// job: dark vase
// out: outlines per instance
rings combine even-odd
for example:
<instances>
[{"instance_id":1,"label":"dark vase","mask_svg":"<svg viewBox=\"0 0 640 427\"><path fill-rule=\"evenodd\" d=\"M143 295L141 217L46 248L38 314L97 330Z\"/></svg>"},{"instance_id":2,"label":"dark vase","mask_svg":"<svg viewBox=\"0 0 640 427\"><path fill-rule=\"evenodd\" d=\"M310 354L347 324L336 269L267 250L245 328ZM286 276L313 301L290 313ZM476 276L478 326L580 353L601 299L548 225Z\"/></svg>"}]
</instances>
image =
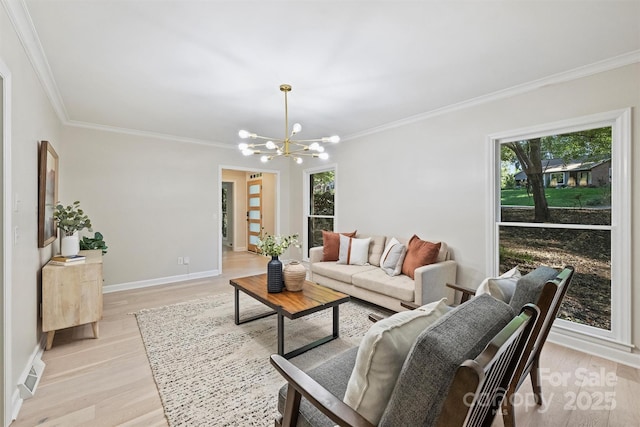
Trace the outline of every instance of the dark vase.
<instances>
[{"instance_id":1,"label":"dark vase","mask_svg":"<svg viewBox=\"0 0 640 427\"><path fill-rule=\"evenodd\" d=\"M283 281L283 269L282 262L278 258L278 256L272 256L272 260L268 262L267 269L267 289L269 293L277 293L282 292L284 286Z\"/></svg>"}]
</instances>

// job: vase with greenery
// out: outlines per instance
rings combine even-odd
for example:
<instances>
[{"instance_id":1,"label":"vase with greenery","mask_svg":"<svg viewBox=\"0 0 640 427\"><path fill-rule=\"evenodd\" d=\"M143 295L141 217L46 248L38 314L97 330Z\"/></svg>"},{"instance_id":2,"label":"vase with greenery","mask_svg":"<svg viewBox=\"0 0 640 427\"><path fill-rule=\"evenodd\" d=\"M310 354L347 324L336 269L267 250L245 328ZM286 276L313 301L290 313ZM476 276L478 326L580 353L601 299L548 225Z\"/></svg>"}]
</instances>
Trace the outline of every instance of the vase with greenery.
<instances>
[{"instance_id":1,"label":"vase with greenery","mask_svg":"<svg viewBox=\"0 0 640 427\"><path fill-rule=\"evenodd\" d=\"M263 233L260 237L256 245L259 251L263 254L272 258L267 265L267 288L268 292L273 293L281 292L284 286L283 277L283 268L282 263L278 257L291 246L298 246L298 234L294 234L289 236L276 236Z\"/></svg>"},{"instance_id":2,"label":"vase with greenery","mask_svg":"<svg viewBox=\"0 0 640 427\"><path fill-rule=\"evenodd\" d=\"M79 250L79 246L78 231L86 229L92 231L91 221L80 207L80 201L75 201L74 203L65 207L61 204L56 205L53 215L53 217L56 222L57 226L61 231L61 254L64 256L74 256L78 254Z\"/></svg>"}]
</instances>

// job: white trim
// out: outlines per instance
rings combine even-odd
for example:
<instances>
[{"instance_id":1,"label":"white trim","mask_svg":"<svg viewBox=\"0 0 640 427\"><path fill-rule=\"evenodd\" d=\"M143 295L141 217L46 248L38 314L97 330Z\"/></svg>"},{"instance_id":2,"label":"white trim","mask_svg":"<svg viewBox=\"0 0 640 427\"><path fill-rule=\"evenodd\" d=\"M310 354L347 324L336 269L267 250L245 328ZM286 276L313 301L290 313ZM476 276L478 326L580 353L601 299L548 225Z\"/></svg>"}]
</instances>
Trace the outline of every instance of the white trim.
<instances>
[{"instance_id":1,"label":"white trim","mask_svg":"<svg viewBox=\"0 0 640 427\"><path fill-rule=\"evenodd\" d=\"M18 381L16 382L15 387L12 387L12 393L8 396L11 396L11 420L16 420L24 400L21 396L18 385L28 374L35 360L41 359L46 343L46 334L42 334L39 341L34 348L23 369Z\"/></svg>"},{"instance_id":2,"label":"white trim","mask_svg":"<svg viewBox=\"0 0 640 427\"><path fill-rule=\"evenodd\" d=\"M127 128L122 128L114 126L90 123L72 120L67 120L63 123L68 126L95 130L144 137L167 140L178 142L194 144L220 148L237 150L237 146L225 143L194 138L191 138L168 134Z\"/></svg>"},{"instance_id":3,"label":"white trim","mask_svg":"<svg viewBox=\"0 0 640 427\"><path fill-rule=\"evenodd\" d=\"M631 210L631 203L632 199L631 188L632 175L631 170L631 108L627 108L618 114L612 127L612 180L613 184L612 189L612 258L620 267L615 269L612 262L612 283L618 283L623 285L612 287L612 310L611 327L616 336L617 340L623 343L632 343L632 303L631 286L632 282L631 271L632 262L631 257L631 237L632 233ZM613 305L614 298L616 306ZM617 306L617 310L613 309Z\"/></svg>"},{"instance_id":4,"label":"white trim","mask_svg":"<svg viewBox=\"0 0 640 427\"><path fill-rule=\"evenodd\" d=\"M12 351L12 303L12 256L13 252L12 213L12 186L11 155L12 133L12 108L11 104L12 94L12 80L11 73L8 67L0 57L0 74L3 86L2 97L2 127L2 148L3 164L2 168L3 192L2 208L3 212L3 243L2 277L3 285L3 317L2 322L3 326L2 335L4 353L3 358L4 363L2 380L5 382L1 384L4 398L2 403L4 418L2 425L7 426L11 423L12 407L11 397L13 388L11 378L13 370Z\"/></svg>"},{"instance_id":5,"label":"white trim","mask_svg":"<svg viewBox=\"0 0 640 427\"><path fill-rule=\"evenodd\" d=\"M252 168L241 166L218 165L217 195L217 224L218 222L217 230L219 238L218 241L218 269L221 275L223 273L222 258L222 240L221 236L222 224L222 207L220 201L222 190L222 174L223 170L232 170L248 172L267 173L274 174L276 181L275 210L275 234L280 234L280 206L281 202L280 200L282 191L280 171L267 169ZM234 251L246 250L248 249L239 247L234 249ZM237 189L233 192L237 193Z\"/></svg>"},{"instance_id":6,"label":"white trim","mask_svg":"<svg viewBox=\"0 0 640 427\"><path fill-rule=\"evenodd\" d=\"M217 270L206 271L165 277L118 284L106 286L103 287L103 294L122 291L137 289L163 285L171 283L180 282L197 279L219 276L220 272Z\"/></svg>"},{"instance_id":7,"label":"white trim","mask_svg":"<svg viewBox=\"0 0 640 427\"><path fill-rule=\"evenodd\" d=\"M624 54L553 75L477 97L415 115L343 137L341 141L347 141L378 133L454 112L522 94L536 90L546 86L562 83L604 72L640 62L640 49Z\"/></svg>"},{"instance_id":8,"label":"white trim","mask_svg":"<svg viewBox=\"0 0 640 427\"><path fill-rule=\"evenodd\" d=\"M332 217L334 232L337 228L337 189L338 165L334 163L319 166L308 168L303 170L303 196L302 201L303 205L302 210L303 216L302 220L303 236L303 242L304 248L302 252L303 261L309 261L308 251L306 249L308 245L308 218L310 214L309 209L309 203L310 195L309 191L310 179L310 174L320 173L330 171L334 172L334 216L326 216L327 218Z\"/></svg>"},{"instance_id":9,"label":"white trim","mask_svg":"<svg viewBox=\"0 0 640 427\"><path fill-rule=\"evenodd\" d=\"M559 133L568 133L590 128L611 126L612 130L612 208L612 224L608 226L589 226L590 229L611 230L611 331L568 322L558 322L554 328L558 337L566 335L560 331L570 332L575 342L575 348L588 352L594 345L608 348L612 351L621 351L633 348L632 341L631 264L631 108L627 108L540 125L497 133L488 136L488 188L490 188L488 204L489 219L487 233L488 238L486 262L488 276L495 275L498 271L498 227L508 223L499 223L500 196L497 189L499 178L497 164L499 157L499 145L506 142L522 140ZM518 226L556 228L586 228L572 225L516 223Z\"/></svg>"},{"instance_id":10,"label":"white trim","mask_svg":"<svg viewBox=\"0 0 640 427\"><path fill-rule=\"evenodd\" d=\"M60 120L65 124L68 120L68 115L63 101L36 30L24 0L2 0L10 20L39 79L50 101Z\"/></svg>"},{"instance_id":11,"label":"white trim","mask_svg":"<svg viewBox=\"0 0 640 427\"><path fill-rule=\"evenodd\" d=\"M640 354L631 352L626 348L611 343L603 344L602 340L598 339L597 340L565 329L557 329L555 324L549 334L547 341L582 352L603 358L635 368L640 370Z\"/></svg>"}]
</instances>

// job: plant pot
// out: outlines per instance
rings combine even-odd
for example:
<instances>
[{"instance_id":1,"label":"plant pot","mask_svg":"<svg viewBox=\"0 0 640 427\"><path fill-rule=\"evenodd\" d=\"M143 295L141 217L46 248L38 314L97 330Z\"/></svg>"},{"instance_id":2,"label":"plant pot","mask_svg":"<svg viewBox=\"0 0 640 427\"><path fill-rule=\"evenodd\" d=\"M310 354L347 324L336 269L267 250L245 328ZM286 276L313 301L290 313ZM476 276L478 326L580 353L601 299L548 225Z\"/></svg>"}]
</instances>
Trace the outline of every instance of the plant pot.
<instances>
[{"instance_id":1,"label":"plant pot","mask_svg":"<svg viewBox=\"0 0 640 427\"><path fill-rule=\"evenodd\" d=\"M283 288L283 275L282 262L278 258L278 256L272 256L272 260L268 262L267 267L267 291L270 293L277 293L282 292Z\"/></svg>"},{"instance_id":2,"label":"plant pot","mask_svg":"<svg viewBox=\"0 0 640 427\"><path fill-rule=\"evenodd\" d=\"M304 282L306 278L306 268L298 261L292 261L286 265L283 271L284 281L285 286L288 291L296 292L302 290Z\"/></svg>"},{"instance_id":3,"label":"plant pot","mask_svg":"<svg viewBox=\"0 0 640 427\"><path fill-rule=\"evenodd\" d=\"M66 235L63 231L62 234L61 243L60 247L61 255L67 257L74 256L78 255L79 251L79 240L77 232L70 235Z\"/></svg>"}]
</instances>

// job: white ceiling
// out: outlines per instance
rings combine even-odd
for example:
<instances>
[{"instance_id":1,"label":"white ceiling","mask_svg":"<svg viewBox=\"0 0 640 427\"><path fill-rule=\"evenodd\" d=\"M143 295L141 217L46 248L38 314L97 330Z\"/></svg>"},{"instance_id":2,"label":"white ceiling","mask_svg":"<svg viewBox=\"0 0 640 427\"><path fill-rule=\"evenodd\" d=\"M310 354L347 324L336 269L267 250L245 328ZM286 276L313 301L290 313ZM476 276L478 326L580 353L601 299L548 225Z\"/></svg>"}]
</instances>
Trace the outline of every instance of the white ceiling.
<instances>
[{"instance_id":1,"label":"white ceiling","mask_svg":"<svg viewBox=\"0 0 640 427\"><path fill-rule=\"evenodd\" d=\"M289 96L290 123L301 121L305 139L338 134L344 139L415 116L420 115L604 61L638 62L640 47L640 1L362 1L118 0L3 0L16 25L24 27L21 36L64 123L174 136L208 143L237 145L239 128L274 137L284 137L284 101L278 85L288 83L294 87Z\"/></svg>"}]
</instances>

